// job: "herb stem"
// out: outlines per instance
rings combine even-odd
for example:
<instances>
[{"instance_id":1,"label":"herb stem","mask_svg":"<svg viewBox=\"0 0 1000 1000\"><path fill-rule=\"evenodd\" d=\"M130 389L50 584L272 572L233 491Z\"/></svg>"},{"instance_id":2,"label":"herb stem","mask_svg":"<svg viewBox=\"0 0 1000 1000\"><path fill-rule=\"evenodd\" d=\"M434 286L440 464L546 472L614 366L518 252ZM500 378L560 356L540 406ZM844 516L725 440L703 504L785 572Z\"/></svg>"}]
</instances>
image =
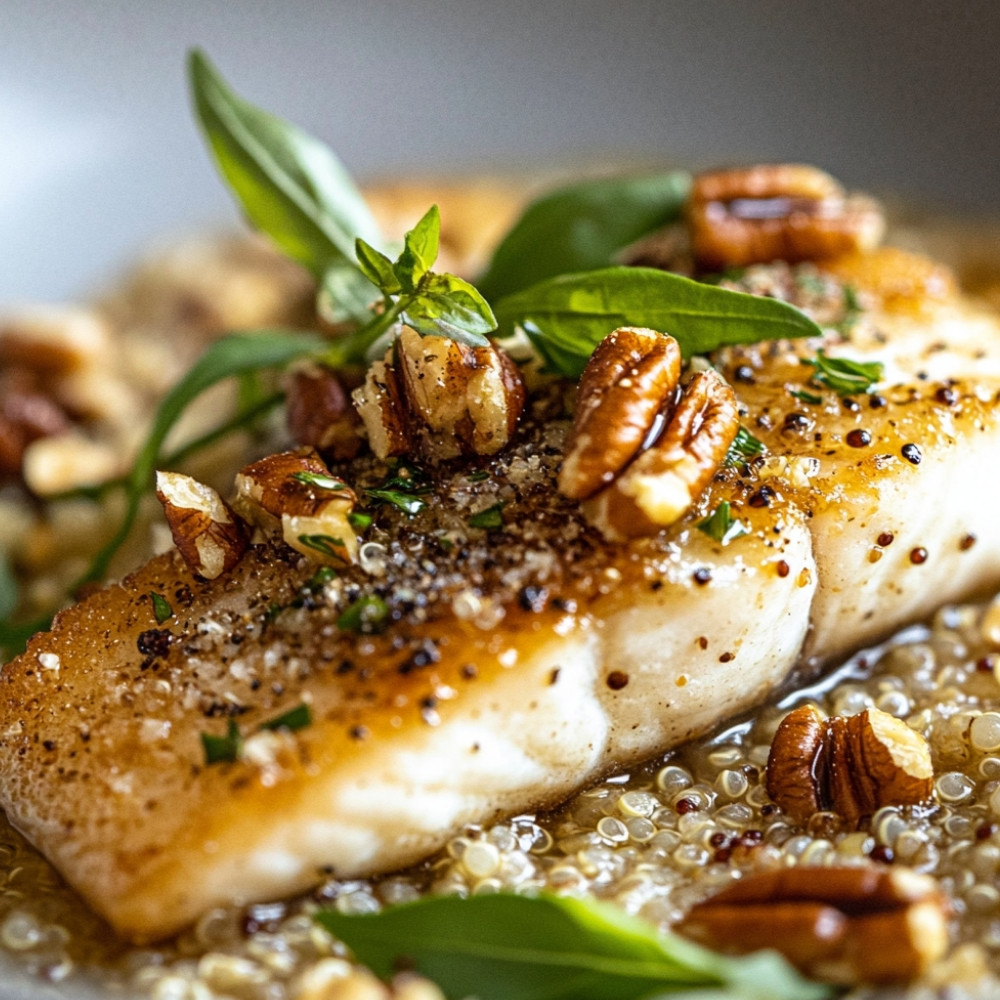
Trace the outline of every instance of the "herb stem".
<instances>
[{"instance_id":1,"label":"herb stem","mask_svg":"<svg viewBox=\"0 0 1000 1000\"><path fill-rule=\"evenodd\" d=\"M243 409L227 420L163 457L160 463L168 468L179 465L195 454L256 420L277 407L284 399L284 393L276 392ZM48 495L44 498L48 503L76 499L86 499L98 502L114 489L126 487L129 479L128 475L121 475L106 480L98 484L81 486Z\"/></svg>"},{"instance_id":2,"label":"herb stem","mask_svg":"<svg viewBox=\"0 0 1000 1000\"><path fill-rule=\"evenodd\" d=\"M322 363L334 368L362 363L369 348L398 321L401 314L412 297L400 298L395 301L387 297L385 310L363 326L339 340L333 342L320 359Z\"/></svg>"},{"instance_id":3,"label":"herb stem","mask_svg":"<svg viewBox=\"0 0 1000 1000\"><path fill-rule=\"evenodd\" d=\"M254 333L232 333L211 345L192 369L162 400L156 412L152 428L124 482L127 498L126 509L118 529L113 536L95 556L89 568L71 587L74 591L84 585L101 580L107 576L112 559L128 537L137 518L143 495L161 458L163 444L176 422L193 399L212 386L226 378L287 363L297 357L317 354L318 340L314 336L297 331L258 331Z\"/></svg>"}]
</instances>

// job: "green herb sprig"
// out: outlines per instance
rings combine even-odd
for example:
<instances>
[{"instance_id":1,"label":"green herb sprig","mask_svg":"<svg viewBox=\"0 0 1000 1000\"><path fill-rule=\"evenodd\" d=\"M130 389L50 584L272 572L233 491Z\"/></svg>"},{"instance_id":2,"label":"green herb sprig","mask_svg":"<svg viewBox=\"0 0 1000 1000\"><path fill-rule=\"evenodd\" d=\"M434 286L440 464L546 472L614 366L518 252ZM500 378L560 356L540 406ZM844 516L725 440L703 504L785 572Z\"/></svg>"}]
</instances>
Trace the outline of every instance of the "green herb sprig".
<instances>
[{"instance_id":1,"label":"green herb sprig","mask_svg":"<svg viewBox=\"0 0 1000 1000\"><path fill-rule=\"evenodd\" d=\"M306 334L286 331L272 330L247 333L233 333L211 345L195 365L161 402L154 417L152 428L136 459L126 482L126 510L120 526L112 538L95 556L89 568L74 586L74 590L85 584L103 579L107 574L112 559L129 534L137 516L142 497L152 481L155 469L160 466L163 446L167 436L190 403L205 391L223 380L247 372L277 367L317 351L317 338Z\"/></svg>"},{"instance_id":2,"label":"green herb sprig","mask_svg":"<svg viewBox=\"0 0 1000 1000\"><path fill-rule=\"evenodd\" d=\"M350 948L358 959L387 980L402 966L414 969L437 983L450 1000L473 996L502 1000L632 1000L688 991L705 991L746 1000L814 1000L832 995L830 988L804 980L776 953L766 952L737 959L723 957L679 937L659 934L653 926L606 903L545 895L530 898L510 893L459 898L438 896L394 907L373 915L347 916L331 909L321 911L316 919Z\"/></svg>"}]
</instances>

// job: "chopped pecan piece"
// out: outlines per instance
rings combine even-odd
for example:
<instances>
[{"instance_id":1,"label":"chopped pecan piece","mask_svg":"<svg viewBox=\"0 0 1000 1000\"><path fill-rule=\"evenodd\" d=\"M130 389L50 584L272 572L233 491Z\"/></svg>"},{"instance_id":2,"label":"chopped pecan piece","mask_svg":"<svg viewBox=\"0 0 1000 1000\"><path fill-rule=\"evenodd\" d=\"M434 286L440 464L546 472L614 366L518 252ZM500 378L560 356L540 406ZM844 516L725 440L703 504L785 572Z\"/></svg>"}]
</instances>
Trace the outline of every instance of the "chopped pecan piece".
<instances>
[{"instance_id":1,"label":"chopped pecan piece","mask_svg":"<svg viewBox=\"0 0 1000 1000\"><path fill-rule=\"evenodd\" d=\"M336 565L355 562L357 554L357 538L348 517L357 502L356 495L346 483L334 476L312 448L272 455L247 466L237 474L234 508L249 521L265 531L280 532L286 544L316 561Z\"/></svg>"},{"instance_id":2,"label":"chopped pecan piece","mask_svg":"<svg viewBox=\"0 0 1000 1000\"><path fill-rule=\"evenodd\" d=\"M463 454L493 455L505 446L513 434L525 401L525 387L519 371L507 354L498 347L471 348L443 337L423 336L405 326L384 360L371 365L364 385L352 394L374 452L381 458L397 455L415 455L435 461L451 459Z\"/></svg>"},{"instance_id":3,"label":"chopped pecan piece","mask_svg":"<svg viewBox=\"0 0 1000 1000\"><path fill-rule=\"evenodd\" d=\"M331 460L346 460L356 457L363 443L359 418L336 373L327 367L314 363L308 363L297 368L290 375L287 396L287 426L296 444L312 447Z\"/></svg>"},{"instance_id":4,"label":"chopped pecan piece","mask_svg":"<svg viewBox=\"0 0 1000 1000\"><path fill-rule=\"evenodd\" d=\"M837 716L824 721L814 706L804 705L785 716L772 741L767 770L767 790L772 799L794 819L803 822L817 811L834 811L850 824L886 805L910 805L928 801L932 793L933 768L926 740L900 720L874 707L849 718Z\"/></svg>"},{"instance_id":5,"label":"chopped pecan piece","mask_svg":"<svg viewBox=\"0 0 1000 1000\"><path fill-rule=\"evenodd\" d=\"M845 867L797 867L749 875L736 881L711 898L693 907L679 929L697 940L728 952L743 953L774 947L807 975L839 983L902 983L916 978L947 950L949 904L933 879L903 868Z\"/></svg>"},{"instance_id":6,"label":"chopped pecan piece","mask_svg":"<svg viewBox=\"0 0 1000 1000\"><path fill-rule=\"evenodd\" d=\"M698 175L692 186L687 213L693 253L702 269L721 269L779 260L793 262L828 259L854 251L874 249L882 239L885 225L879 204L862 195L847 195L835 180L815 167L785 164L716 171Z\"/></svg>"},{"instance_id":7,"label":"chopped pecan piece","mask_svg":"<svg viewBox=\"0 0 1000 1000\"><path fill-rule=\"evenodd\" d=\"M215 579L230 570L238 563L248 546L248 538L244 526L214 489L188 476L179 473L159 471L156 476L156 490L178 551L193 572L205 579Z\"/></svg>"}]
</instances>

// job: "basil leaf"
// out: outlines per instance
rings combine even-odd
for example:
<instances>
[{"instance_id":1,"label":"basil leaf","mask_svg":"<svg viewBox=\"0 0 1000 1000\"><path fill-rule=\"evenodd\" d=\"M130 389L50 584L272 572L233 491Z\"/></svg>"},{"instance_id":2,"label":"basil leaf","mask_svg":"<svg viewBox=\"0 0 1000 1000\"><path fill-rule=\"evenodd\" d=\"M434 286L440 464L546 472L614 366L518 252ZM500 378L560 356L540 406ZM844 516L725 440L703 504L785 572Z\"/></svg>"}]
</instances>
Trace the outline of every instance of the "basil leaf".
<instances>
[{"instance_id":1,"label":"basil leaf","mask_svg":"<svg viewBox=\"0 0 1000 1000\"><path fill-rule=\"evenodd\" d=\"M407 305L401 318L423 334L445 336L471 347L487 346L488 342L485 336L496 328L496 320L488 304L475 287L454 275L428 273L420 285L420 291Z\"/></svg>"},{"instance_id":2,"label":"basil leaf","mask_svg":"<svg viewBox=\"0 0 1000 1000\"><path fill-rule=\"evenodd\" d=\"M402 967L411 967L439 984L449 1000L470 996L487 997L491 1000L631 1000L702 987L739 986L739 997L799 1000L829 996L830 989L803 981L777 954L765 953L745 959L727 959L676 936L659 935L653 926L604 903L547 895L530 898L509 893L461 898L432 896L371 915L347 916L333 910L320 911L317 921L351 948L357 958L385 979Z\"/></svg>"},{"instance_id":3,"label":"basil leaf","mask_svg":"<svg viewBox=\"0 0 1000 1000\"><path fill-rule=\"evenodd\" d=\"M164 441L189 404L204 391L228 377L283 365L301 356L317 353L323 346L319 338L300 332L274 330L231 334L212 344L183 378L163 399L157 409L151 430L125 482L127 501L122 523L112 539L98 552L86 574L74 586L73 590L85 583L103 579L107 574L111 560L128 535L137 515L142 495L148 487L159 463Z\"/></svg>"},{"instance_id":4,"label":"basil leaf","mask_svg":"<svg viewBox=\"0 0 1000 1000\"><path fill-rule=\"evenodd\" d=\"M545 195L531 204L497 248L488 269L476 284L491 301L520 290L548 277L603 267L611 263L616 252L646 234L678 218L688 193L690 179L687 173L676 171L637 177L590 180L569 186Z\"/></svg>"},{"instance_id":5,"label":"basil leaf","mask_svg":"<svg viewBox=\"0 0 1000 1000\"><path fill-rule=\"evenodd\" d=\"M245 101L231 89L204 53L197 49L190 52L188 62L189 76L198 118L222 175L253 224L271 237L286 254L311 270L319 280L333 265L351 264L351 271L339 275L343 284L354 284L358 294L363 294L364 277L353 267L354 239L360 235L371 241L379 239L378 226L346 170L327 147L297 127Z\"/></svg>"},{"instance_id":6,"label":"basil leaf","mask_svg":"<svg viewBox=\"0 0 1000 1000\"><path fill-rule=\"evenodd\" d=\"M365 276L385 294L390 295L399 293L402 289L390 258L359 237L356 241L355 250L359 265Z\"/></svg>"},{"instance_id":7,"label":"basil leaf","mask_svg":"<svg viewBox=\"0 0 1000 1000\"><path fill-rule=\"evenodd\" d=\"M707 353L725 345L777 339L821 336L820 327L797 308L779 300L726 290L656 269L615 267L586 273L557 276L501 300L494 305L500 337L511 336L519 326L524 329L551 368L567 377L578 377L598 342L619 326L645 326L673 335L678 341L685 356Z\"/></svg>"},{"instance_id":8,"label":"basil leaf","mask_svg":"<svg viewBox=\"0 0 1000 1000\"><path fill-rule=\"evenodd\" d=\"M359 280L359 274L355 265L344 262L329 266L322 274L317 297L317 309L322 318L333 325L350 321L364 321L370 318L372 306L377 297L374 289L367 279Z\"/></svg>"},{"instance_id":9,"label":"basil leaf","mask_svg":"<svg viewBox=\"0 0 1000 1000\"><path fill-rule=\"evenodd\" d=\"M394 267L395 275L405 291L411 292L415 291L420 281L430 270L438 255L440 230L440 214L437 205L432 205L415 227L404 235L404 248Z\"/></svg>"}]
</instances>

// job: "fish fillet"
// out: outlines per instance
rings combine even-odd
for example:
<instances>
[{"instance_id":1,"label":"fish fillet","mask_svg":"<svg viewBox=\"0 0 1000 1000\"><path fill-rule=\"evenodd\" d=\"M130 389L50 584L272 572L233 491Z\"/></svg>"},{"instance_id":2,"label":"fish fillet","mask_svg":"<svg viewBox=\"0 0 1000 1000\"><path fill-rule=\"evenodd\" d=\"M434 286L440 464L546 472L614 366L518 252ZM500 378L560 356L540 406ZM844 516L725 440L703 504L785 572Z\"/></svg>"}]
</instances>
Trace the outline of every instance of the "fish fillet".
<instances>
[{"instance_id":1,"label":"fish fillet","mask_svg":"<svg viewBox=\"0 0 1000 1000\"><path fill-rule=\"evenodd\" d=\"M515 444L486 464L449 466L435 478L426 508L411 519L390 507L380 508L361 563L328 581L315 578L315 566L278 543L255 545L233 572L211 583L196 579L173 552L67 610L0 674L0 801L10 817L122 936L141 942L174 933L212 906L286 895L314 884L327 871L345 879L400 868L433 852L464 824L555 804L582 784L698 735L760 702L783 684L952 600L1000 582L1000 524L989 500L998 489L1000 326L994 316L947 288L887 289L883 257L843 263L848 279L871 297L872 306L846 338L830 338L828 354L886 363L877 394L802 402L816 343L771 344L726 350L716 360L744 406L743 423L769 448L766 461L723 469L681 523L623 547L604 542L553 487L567 425L552 390L534 399ZM344 608L376 594L390 615L380 634L364 635L345 627ZM750 533L723 546L695 527L725 499ZM202 736L223 736L232 722L244 741L237 760L206 764ZM359 489L375 483L379 471L371 458L337 471ZM296 731L270 730L267 724L305 703L313 721ZM502 501L502 529L470 529L469 515ZM157 623L152 594L167 599L173 616Z\"/></svg>"}]
</instances>

